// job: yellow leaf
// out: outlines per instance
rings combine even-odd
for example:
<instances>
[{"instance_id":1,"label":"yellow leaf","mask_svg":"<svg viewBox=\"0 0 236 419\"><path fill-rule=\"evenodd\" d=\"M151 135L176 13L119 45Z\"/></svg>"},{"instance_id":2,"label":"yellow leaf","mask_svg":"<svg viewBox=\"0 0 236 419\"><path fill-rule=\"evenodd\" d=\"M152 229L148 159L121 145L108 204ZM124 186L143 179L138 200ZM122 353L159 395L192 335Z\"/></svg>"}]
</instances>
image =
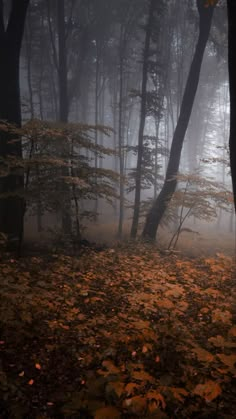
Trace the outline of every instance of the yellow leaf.
<instances>
[{"instance_id":1,"label":"yellow leaf","mask_svg":"<svg viewBox=\"0 0 236 419\"><path fill-rule=\"evenodd\" d=\"M206 400L207 402L211 402L212 401L220 395L222 391L221 388L218 383L215 382L211 380L210 380L202 384L198 384L195 388L193 392L195 394L200 396Z\"/></svg>"}]
</instances>

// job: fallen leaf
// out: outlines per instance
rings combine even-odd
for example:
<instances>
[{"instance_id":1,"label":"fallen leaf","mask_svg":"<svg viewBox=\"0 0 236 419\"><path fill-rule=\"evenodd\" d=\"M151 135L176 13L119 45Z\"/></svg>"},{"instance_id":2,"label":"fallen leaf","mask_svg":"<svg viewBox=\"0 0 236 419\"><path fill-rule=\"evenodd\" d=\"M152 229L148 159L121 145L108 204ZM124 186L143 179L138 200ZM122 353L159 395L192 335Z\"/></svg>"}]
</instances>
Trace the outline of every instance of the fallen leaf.
<instances>
[{"instance_id":1,"label":"fallen leaf","mask_svg":"<svg viewBox=\"0 0 236 419\"><path fill-rule=\"evenodd\" d=\"M221 361L223 363L228 366L228 367L233 369L235 367L236 361L236 355L232 354L233 355L217 354L217 356Z\"/></svg>"},{"instance_id":2,"label":"fallen leaf","mask_svg":"<svg viewBox=\"0 0 236 419\"><path fill-rule=\"evenodd\" d=\"M194 350L193 351L196 355L198 360L202 362L212 362L214 360L214 356L211 353L200 347L196 347L192 349Z\"/></svg>"},{"instance_id":3,"label":"fallen leaf","mask_svg":"<svg viewBox=\"0 0 236 419\"><path fill-rule=\"evenodd\" d=\"M159 392L152 390L150 391L146 394L147 399L150 400L154 400L152 399L156 400L158 406L159 406L163 409L167 408L166 407L166 404L163 396Z\"/></svg>"},{"instance_id":4,"label":"fallen leaf","mask_svg":"<svg viewBox=\"0 0 236 419\"><path fill-rule=\"evenodd\" d=\"M114 364L111 360L105 360L102 362L102 366L106 369L104 370L99 369L97 372L101 375L107 376L110 375L115 374L119 374L120 372L120 371Z\"/></svg>"},{"instance_id":5,"label":"fallen leaf","mask_svg":"<svg viewBox=\"0 0 236 419\"><path fill-rule=\"evenodd\" d=\"M115 407L111 406L105 406L107 407L98 408L100 409L96 410L94 417L94 419L119 419L121 418L121 414L120 413Z\"/></svg>"},{"instance_id":6,"label":"fallen leaf","mask_svg":"<svg viewBox=\"0 0 236 419\"><path fill-rule=\"evenodd\" d=\"M188 396L189 393L184 389L182 388L173 387L169 387L169 389L172 393L174 398L181 402L184 402L184 398Z\"/></svg>"},{"instance_id":7,"label":"fallen leaf","mask_svg":"<svg viewBox=\"0 0 236 419\"><path fill-rule=\"evenodd\" d=\"M229 331L229 335L235 337L236 337L236 326L233 326Z\"/></svg>"},{"instance_id":8,"label":"fallen leaf","mask_svg":"<svg viewBox=\"0 0 236 419\"><path fill-rule=\"evenodd\" d=\"M132 378L133 378L139 381L143 381L154 382L154 377L153 377L145 371L143 370L139 371L133 371L132 374Z\"/></svg>"},{"instance_id":9,"label":"fallen leaf","mask_svg":"<svg viewBox=\"0 0 236 419\"><path fill-rule=\"evenodd\" d=\"M127 399L125 399L123 403L123 407L129 411L129 413L131 413L140 417L143 417L144 414L147 406L147 401L146 397L140 396L134 396L134 397ZM111 418L112 417L108 418L111 419Z\"/></svg>"},{"instance_id":10,"label":"fallen leaf","mask_svg":"<svg viewBox=\"0 0 236 419\"><path fill-rule=\"evenodd\" d=\"M221 388L218 383L210 380L202 384L198 384L193 391L193 393L200 396L206 400L207 402L211 402L212 401L219 396L222 392Z\"/></svg>"},{"instance_id":11,"label":"fallen leaf","mask_svg":"<svg viewBox=\"0 0 236 419\"><path fill-rule=\"evenodd\" d=\"M136 390L140 389L142 387L138 384L134 383L128 383L125 387L125 391L127 394L129 396L134 394Z\"/></svg>"},{"instance_id":12,"label":"fallen leaf","mask_svg":"<svg viewBox=\"0 0 236 419\"><path fill-rule=\"evenodd\" d=\"M217 309L212 312L212 322L214 323L221 322L225 324L231 324L232 316L232 314L227 310L223 311L219 309Z\"/></svg>"}]
</instances>

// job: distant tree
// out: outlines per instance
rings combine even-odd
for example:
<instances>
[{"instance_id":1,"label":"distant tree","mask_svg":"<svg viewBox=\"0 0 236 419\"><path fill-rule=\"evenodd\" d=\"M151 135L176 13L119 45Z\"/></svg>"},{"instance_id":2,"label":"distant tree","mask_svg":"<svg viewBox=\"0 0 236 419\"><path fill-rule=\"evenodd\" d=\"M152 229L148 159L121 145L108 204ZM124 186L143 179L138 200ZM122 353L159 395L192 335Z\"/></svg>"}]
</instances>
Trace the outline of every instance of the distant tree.
<instances>
[{"instance_id":1,"label":"distant tree","mask_svg":"<svg viewBox=\"0 0 236 419\"><path fill-rule=\"evenodd\" d=\"M3 0L0 0L0 59L1 63L0 68L0 119L19 126L21 125L21 108L19 78L19 69L20 53L24 29L25 21L29 0L12 0L9 15L6 22L5 17ZM0 203L0 231L4 232L11 238L21 240L23 233L24 199L19 194L23 192L24 178L23 171L18 168L13 169L7 164L7 160L22 156L22 148L20 138L13 142L11 136L0 128L0 155L2 170L7 167L8 172L6 176L0 178L0 192L1 196Z\"/></svg>"},{"instance_id":2,"label":"distant tree","mask_svg":"<svg viewBox=\"0 0 236 419\"><path fill-rule=\"evenodd\" d=\"M236 35L235 21L236 11L236 4L235 0L227 0L228 12L228 56L229 78L230 102L230 135L229 139L230 157L231 172L233 188L235 210L236 212L236 51L235 47Z\"/></svg>"},{"instance_id":3,"label":"distant tree","mask_svg":"<svg viewBox=\"0 0 236 419\"><path fill-rule=\"evenodd\" d=\"M138 228L139 214L140 210L141 188L142 169L143 151L143 140L145 124L146 117L147 99L148 68L151 37L152 33L152 29L154 17L154 10L155 0L150 0L148 16L145 33L145 38L143 54L142 82L141 93L141 102L140 117L138 139L138 145L137 164L135 184L135 192L134 209L132 225L131 230L131 237L135 239L137 232Z\"/></svg>"},{"instance_id":4,"label":"distant tree","mask_svg":"<svg viewBox=\"0 0 236 419\"><path fill-rule=\"evenodd\" d=\"M177 182L176 176L178 172L182 148L185 135L188 125L190 117L199 80L202 61L210 30L213 13L215 5L209 5L207 8L205 0L197 0L197 5L199 16L199 36L189 73L183 97L179 116L173 137L168 165L164 184L159 194L147 216L143 232L142 234L144 238L155 239L157 230L166 209L176 188Z\"/></svg>"}]
</instances>

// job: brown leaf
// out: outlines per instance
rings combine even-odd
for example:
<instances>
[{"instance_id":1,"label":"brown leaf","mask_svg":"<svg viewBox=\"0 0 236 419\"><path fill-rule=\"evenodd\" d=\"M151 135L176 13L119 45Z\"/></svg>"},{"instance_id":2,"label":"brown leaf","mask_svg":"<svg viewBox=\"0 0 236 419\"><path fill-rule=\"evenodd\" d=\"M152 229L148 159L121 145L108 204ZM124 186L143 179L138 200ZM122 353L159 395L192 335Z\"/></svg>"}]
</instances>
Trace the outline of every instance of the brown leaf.
<instances>
[{"instance_id":1,"label":"brown leaf","mask_svg":"<svg viewBox=\"0 0 236 419\"><path fill-rule=\"evenodd\" d=\"M154 377L153 377L145 371L143 370L139 370L141 371L133 371L132 374L132 378L137 380L140 381L155 382Z\"/></svg>"},{"instance_id":2,"label":"brown leaf","mask_svg":"<svg viewBox=\"0 0 236 419\"><path fill-rule=\"evenodd\" d=\"M217 309L212 312L212 322L214 323L221 322L225 324L231 324L232 316L232 314L227 310L223 311L219 309Z\"/></svg>"},{"instance_id":3,"label":"brown leaf","mask_svg":"<svg viewBox=\"0 0 236 419\"><path fill-rule=\"evenodd\" d=\"M207 381L203 384L198 384L193 391L193 393L200 396L206 400L207 402L211 402L212 401L220 395L222 391L221 388L218 383L215 382L211 380L210 380L208 381Z\"/></svg>"},{"instance_id":4,"label":"brown leaf","mask_svg":"<svg viewBox=\"0 0 236 419\"><path fill-rule=\"evenodd\" d=\"M221 361L223 363L228 366L228 367L233 369L235 367L236 361L236 355L232 354L233 355L217 354L217 356Z\"/></svg>"},{"instance_id":5,"label":"brown leaf","mask_svg":"<svg viewBox=\"0 0 236 419\"><path fill-rule=\"evenodd\" d=\"M102 366L107 370L102 370L100 369L96 371L101 375L107 376L113 374L119 374L120 372L120 371L114 364L111 360L105 360L102 362Z\"/></svg>"},{"instance_id":6,"label":"brown leaf","mask_svg":"<svg viewBox=\"0 0 236 419\"><path fill-rule=\"evenodd\" d=\"M119 419L121 418L121 414L120 413L115 407L111 406L105 406L107 407L98 408L100 409L96 410L94 417L94 419Z\"/></svg>"},{"instance_id":7,"label":"brown leaf","mask_svg":"<svg viewBox=\"0 0 236 419\"><path fill-rule=\"evenodd\" d=\"M181 402L184 402L184 398L188 396L189 393L184 389L183 388L169 387L169 389L172 393L174 398Z\"/></svg>"},{"instance_id":8,"label":"brown leaf","mask_svg":"<svg viewBox=\"0 0 236 419\"><path fill-rule=\"evenodd\" d=\"M198 360L202 362L212 362L214 360L214 356L211 353L200 347L198 347L196 346L193 350L193 351L196 355Z\"/></svg>"},{"instance_id":9,"label":"brown leaf","mask_svg":"<svg viewBox=\"0 0 236 419\"><path fill-rule=\"evenodd\" d=\"M150 390L146 395L146 396L148 400L152 400L154 399L157 403L158 408L159 406L163 409L167 408L166 407L166 404L163 396L158 391Z\"/></svg>"},{"instance_id":10,"label":"brown leaf","mask_svg":"<svg viewBox=\"0 0 236 419\"><path fill-rule=\"evenodd\" d=\"M140 389L142 386L138 384L134 383L128 383L125 387L125 391L127 394L129 396L134 394L136 390Z\"/></svg>"},{"instance_id":11,"label":"brown leaf","mask_svg":"<svg viewBox=\"0 0 236 419\"><path fill-rule=\"evenodd\" d=\"M145 397L141 396L135 396L131 398L129 398L124 400L123 405L123 407L129 411L129 413L131 413L135 415L139 415L140 418L142 414L143 416L147 406L147 400Z\"/></svg>"}]
</instances>

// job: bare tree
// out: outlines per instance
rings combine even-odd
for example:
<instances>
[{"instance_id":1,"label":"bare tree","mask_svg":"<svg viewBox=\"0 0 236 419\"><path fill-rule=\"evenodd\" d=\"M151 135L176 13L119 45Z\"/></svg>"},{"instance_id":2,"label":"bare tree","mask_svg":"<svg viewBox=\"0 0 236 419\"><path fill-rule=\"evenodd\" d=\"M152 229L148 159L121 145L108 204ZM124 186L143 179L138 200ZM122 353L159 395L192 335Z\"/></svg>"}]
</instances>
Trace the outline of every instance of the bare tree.
<instances>
[{"instance_id":1,"label":"bare tree","mask_svg":"<svg viewBox=\"0 0 236 419\"><path fill-rule=\"evenodd\" d=\"M235 76L236 66L236 51L235 47L236 33L235 24L236 8L236 4L235 0L227 0L228 12L228 55L229 77L230 103L230 135L229 139L230 157L231 172L233 188L235 210L236 212L236 80Z\"/></svg>"},{"instance_id":2,"label":"bare tree","mask_svg":"<svg viewBox=\"0 0 236 419\"><path fill-rule=\"evenodd\" d=\"M174 133L166 175L164 184L159 194L147 216L142 236L149 239L155 239L157 230L162 218L176 188L177 182L176 176L178 172L182 148L185 135L188 125L198 85L202 61L211 26L212 18L215 5L206 6L205 0L197 0L197 5L199 16L199 35L195 51L189 73L182 101L180 112L176 128Z\"/></svg>"}]
</instances>

